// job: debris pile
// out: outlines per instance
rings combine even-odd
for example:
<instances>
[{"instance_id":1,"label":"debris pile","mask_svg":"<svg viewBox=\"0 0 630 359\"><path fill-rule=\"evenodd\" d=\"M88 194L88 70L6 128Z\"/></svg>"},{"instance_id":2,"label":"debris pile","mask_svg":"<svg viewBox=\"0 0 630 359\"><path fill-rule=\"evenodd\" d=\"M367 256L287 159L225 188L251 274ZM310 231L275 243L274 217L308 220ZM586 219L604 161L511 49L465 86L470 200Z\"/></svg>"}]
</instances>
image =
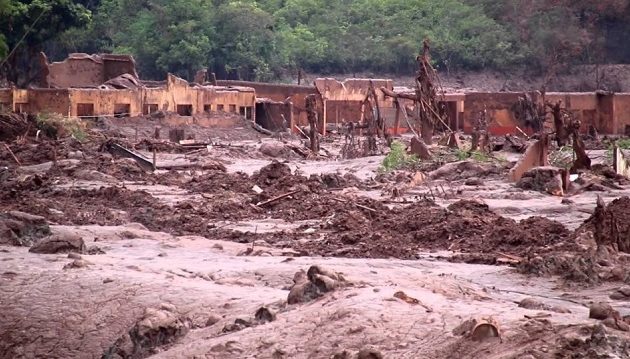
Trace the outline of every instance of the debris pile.
<instances>
[{"instance_id":1,"label":"debris pile","mask_svg":"<svg viewBox=\"0 0 630 359\"><path fill-rule=\"evenodd\" d=\"M288 295L288 304L295 304L308 302L317 299L326 293L331 292L340 287L346 286L349 284L344 277L340 274L320 266L311 266L306 273L302 270L296 273L293 279L294 283Z\"/></svg>"},{"instance_id":2,"label":"debris pile","mask_svg":"<svg viewBox=\"0 0 630 359\"><path fill-rule=\"evenodd\" d=\"M44 217L34 215L17 211L12 211L5 213L0 213L0 244L18 246L26 246L47 235L50 234L50 229L46 220Z\"/></svg>"},{"instance_id":3,"label":"debris pile","mask_svg":"<svg viewBox=\"0 0 630 359\"><path fill-rule=\"evenodd\" d=\"M346 212L337 213L326 227L329 231L325 233L323 242L312 242L296 247L312 255L385 258L390 257L409 259L417 258L418 251L427 250L450 250L467 253L480 254L490 254L489 258L475 256L463 259L470 261L484 261L495 262L497 256L522 257L533 251L542 252L573 248L571 241L571 232L562 224L540 217L532 217L518 222L498 215L489 210L487 205L473 201L459 201L444 209L429 202L418 202L404 208L387 209L381 208L374 212L359 208Z\"/></svg>"},{"instance_id":4,"label":"debris pile","mask_svg":"<svg viewBox=\"0 0 630 359\"><path fill-rule=\"evenodd\" d=\"M174 343L174 341L186 335L190 328L191 324L189 319L180 317L173 305L165 303L158 308L147 308L144 314L128 332L123 335L109 348L104 352L103 357L117 357L129 359L143 359L157 353L159 349Z\"/></svg>"}]
</instances>

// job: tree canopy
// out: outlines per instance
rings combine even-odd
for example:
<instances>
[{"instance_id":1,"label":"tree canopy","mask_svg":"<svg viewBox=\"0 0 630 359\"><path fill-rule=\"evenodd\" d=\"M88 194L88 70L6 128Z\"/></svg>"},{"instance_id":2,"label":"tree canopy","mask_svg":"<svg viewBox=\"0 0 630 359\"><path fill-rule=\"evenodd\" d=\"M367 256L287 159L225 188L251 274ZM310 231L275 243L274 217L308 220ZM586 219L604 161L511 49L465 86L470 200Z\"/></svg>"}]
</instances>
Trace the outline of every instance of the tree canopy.
<instances>
[{"instance_id":1,"label":"tree canopy","mask_svg":"<svg viewBox=\"0 0 630 359\"><path fill-rule=\"evenodd\" d=\"M630 30L629 0L503 0L192 0L51 0L16 1L0 0L0 59L20 44L21 48L9 59L13 70L25 65L25 58L43 48L54 59L64 58L68 52L108 52L133 54L138 61L140 74L147 78L163 78L168 71L190 79L197 69L208 67L220 77L254 80L269 80L295 74L299 70L320 73L348 73L369 71L373 73L408 74L414 70L414 59L424 38L431 39L433 60L437 69L491 69L508 70L518 67L527 67L541 73L565 63L630 62L630 48L621 46Z\"/></svg>"}]
</instances>

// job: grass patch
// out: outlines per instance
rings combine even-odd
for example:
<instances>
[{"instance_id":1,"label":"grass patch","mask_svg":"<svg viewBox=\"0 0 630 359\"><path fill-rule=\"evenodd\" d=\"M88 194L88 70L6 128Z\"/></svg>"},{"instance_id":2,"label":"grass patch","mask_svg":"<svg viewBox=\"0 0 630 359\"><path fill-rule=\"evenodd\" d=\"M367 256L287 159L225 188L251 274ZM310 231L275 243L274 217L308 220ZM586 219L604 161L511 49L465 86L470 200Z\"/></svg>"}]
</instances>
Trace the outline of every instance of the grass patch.
<instances>
[{"instance_id":1,"label":"grass patch","mask_svg":"<svg viewBox=\"0 0 630 359\"><path fill-rule=\"evenodd\" d=\"M404 144L398 141L393 141L390 146L390 151L388 155L384 158L382 163L380 167L379 166L379 171L384 173L399 169L406 167L413 166L419 162L418 156L410 154L412 155L406 153L406 149Z\"/></svg>"},{"instance_id":2,"label":"grass patch","mask_svg":"<svg viewBox=\"0 0 630 359\"><path fill-rule=\"evenodd\" d=\"M484 152L478 151L468 151L461 149L455 149L454 152L457 161L462 161L470 159L477 162L491 162L495 161L500 162L507 162L507 159L504 157L497 157Z\"/></svg>"}]
</instances>

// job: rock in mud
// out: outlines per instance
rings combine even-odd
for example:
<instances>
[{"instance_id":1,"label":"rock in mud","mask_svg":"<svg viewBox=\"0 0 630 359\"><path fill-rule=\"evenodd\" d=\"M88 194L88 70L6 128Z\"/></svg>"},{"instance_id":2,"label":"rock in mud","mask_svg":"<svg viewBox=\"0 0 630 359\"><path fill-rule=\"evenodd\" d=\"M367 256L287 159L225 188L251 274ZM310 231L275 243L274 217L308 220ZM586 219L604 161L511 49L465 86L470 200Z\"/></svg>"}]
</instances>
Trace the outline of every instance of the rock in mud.
<instances>
[{"instance_id":1,"label":"rock in mud","mask_svg":"<svg viewBox=\"0 0 630 359\"><path fill-rule=\"evenodd\" d=\"M17 211L10 211L9 213L0 213L0 244L19 246L24 246L29 245L34 241L50 234L50 229L45 218L43 217Z\"/></svg>"},{"instance_id":2,"label":"rock in mud","mask_svg":"<svg viewBox=\"0 0 630 359\"><path fill-rule=\"evenodd\" d=\"M92 255L99 255L107 253L101 248L97 246L90 246L87 250L87 254Z\"/></svg>"},{"instance_id":3,"label":"rock in mud","mask_svg":"<svg viewBox=\"0 0 630 359\"><path fill-rule=\"evenodd\" d=\"M382 359L385 357L379 351L372 349L364 349L358 352L356 359Z\"/></svg>"},{"instance_id":4,"label":"rock in mud","mask_svg":"<svg viewBox=\"0 0 630 359\"><path fill-rule=\"evenodd\" d=\"M347 183L346 179L338 174L332 173L321 174L321 179L324 184L325 184L327 188L341 188L346 187L346 183Z\"/></svg>"},{"instance_id":5,"label":"rock in mud","mask_svg":"<svg viewBox=\"0 0 630 359\"><path fill-rule=\"evenodd\" d=\"M626 332L630 331L630 325L624 321L619 318L608 318L602 321L602 323L606 326L613 329L622 331Z\"/></svg>"},{"instance_id":6,"label":"rock in mud","mask_svg":"<svg viewBox=\"0 0 630 359\"><path fill-rule=\"evenodd\" d=\"M610 298L614 300L626 300L630 299L630 287L625 286L627 287L622 287L617 289L615 292L610 295Z\"/></svg>"},{"instance_id":7,"label":"rock in mud","mask_svg":"<svg viewBox=\"0 0 630 359\"><path fill-rule=\"evenodd\" d=\"M589 318L593 319L604 320L610 317L614 317L616 312L610 304L604 303L593 303L589 309Z\"/></svg>"},{"instance_id":8,"label":"rock in mud","mask_svg":"<svg viewBox=\"0 0 630 359\"><path fill-rule=\"evenodd\" d=\"M566 308L548 305L536 299L532 298L524 298L518 305L519 307L532 310L539 310L550 311L558 313L571 313L571 311Z\"/></svg>"},{"instance_id":9,"label":"rock in mud","mask_svg":"<svg viewBox=\"0 0 630 359\"><path fill-rule=\"evenodd\" d=\"M180 317L173 306L169 304L163 304L158 308L147 308L144 314L128 332L122 336L103 354L103 358L143 359L153 355L159 347L170 344L187 334L190 328L190 320Z\"/></svg>"},{"instance_id":10,"label":"rock in mud","mask_svg":"<svg viewBox=\"0 0 630 359\"><path fill-rule=\"evenodd\" d=\"M68 253L72 252L81 254L86 252L86 246L82 237L74 233L64 233L62 234L54 234L38 242L30 248L29 252L43 254Z\"/></svg>"},{"instance_id":11,"label":"rock in mud","mask_svg":"<svg viewBox=\"0 0 630 359\"><path fill-rule=\"evenodd\" d=\"M523 189L549 193L549 194L557 196L564 196L563 183L563 172L560 168L549 166L544 167L536 167L531 169L524 173L520 180L516 183L516 187Z\"/></svg>"},{"instance_id":12,"label":"rock in mud","mask_svg":"<svg viewBox=\"0 0 630 359\"><path fill-rule=\"evenodd\" d=\"M212 326L219 322L222 318L219 315L215 314L211 314L207 319L205 323L206 328L207 327Z\"/></svg>"},{"instance_id":13,"label":"rock in mud","mask_svg":"<svg viewBox=\"0 0 630 359\"><path fill-rule=\"evenodd\" d=\"M274 311L267 307L262 307L257 310L255 314L255 318L258 322L263 323L275 321L276 317L276 313Z\"/></svg>"},{"instance_id":14,"label":"rock in mud","mask_svg":"<svg viewBox=\"0 0 630 359\"><path fill-rule=\"evenodd\" d=\"M225 325L223 329L222 328L222 333L227 333L240 331L244 329L252 326L252 323L249 321L244 319L238 318L232 323Z\"/></svg>"},{"instance_id":15,"label":"rock in mud","mask_svg":"<svg viewBox=\"0 0 630 359\"><path fill-rule=\"evenodd\" d=\"M464 184L467 186L483 186L484 184L484 183L481 179L477 178L471 178L467 180L466 180Z\"/></svg>"},{"instance_id":16,"label":"rock in mud","mask_svg":"<svg viewBox=\"0 0 630 359\"><path fill-rule=\"evenodd\" d=\"M92 263L83 259L75 259L74 261L65 265L64 265L63 269L66 270L71 269L75 269L84 268L92 264Z\"/></svg>"},{"instance_id":17,"label":"rock in mud","mask_svg":"<svg viewBox=\"0 0 630 359\"><path fill-rule=\"evenodd\" d=\"M296 273L294 277L294 284L288 296L288 304L293 304L309 302L321 296L325 293L333 291L339 287L347 285L347 281L339 274L335 272L319 266L311 266L307 272L301 271Z\"/></svg>"},{"instance_id":18,"label":"rock in mud","mask_svg":"<svg viewBox=\"0 0 630 359\"><path fill-rule=\"evenodd\" d=\"M291 151L282 144L278 143L265 143L260 146L259 150L261 153L270 157L278 158L282 157L283 158L290 157Z\"/></svg>"}]
</instances>

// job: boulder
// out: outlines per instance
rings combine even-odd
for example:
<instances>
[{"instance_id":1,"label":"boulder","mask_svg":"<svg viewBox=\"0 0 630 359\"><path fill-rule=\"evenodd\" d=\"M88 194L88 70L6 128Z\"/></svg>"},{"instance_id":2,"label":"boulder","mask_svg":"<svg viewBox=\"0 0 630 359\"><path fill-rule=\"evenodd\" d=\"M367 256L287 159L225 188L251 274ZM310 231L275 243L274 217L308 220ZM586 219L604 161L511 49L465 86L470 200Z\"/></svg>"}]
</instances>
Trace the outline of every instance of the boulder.
<instances>
[{"instance_id":1,"label":"boulder","mask_svg":"<svg viewBox=\"0 0 630 359\"><path fill-rule=\"evenodd\" d=\"M276 158L289 156L291 151L282 144L280 143L264 143L260 146L259 151L263 154L272 157Z\"/></svg>"},{"instance_id":2,"label":"boulder","mask_svg":"<svg viewBox=\"0 0 630 359\"><path fill-rule=\"evenodd\" d=\"M593 303L589 309L589 318L601 320L604 320L615 315L616 312L610 304L604 303Z\"/></svg>"},{"instance_id":3,"label":"boulder","mask_svg":"<svg viewBox=\"0 0 630 359\"><path fill-rule=\"evenodd\" d=\"M74 252L75 253L86 253L86 246L82 237L74 233L62 233L60 234L54 234L38 242L30 248L29 252L43 254L66 253Z\"/></svg>"},{"instance_id":4,"label":"boulder","mask_svg":"<svg viewBox=\"0 0 630 359\"><path fill-rule=\"evenodd\" d=\"M626 300L630 299L630 287L626 286L627 287L622 287L617 289L615 292L610 295L610 298L614 300Z\"/></svg>"}]
</instances>

